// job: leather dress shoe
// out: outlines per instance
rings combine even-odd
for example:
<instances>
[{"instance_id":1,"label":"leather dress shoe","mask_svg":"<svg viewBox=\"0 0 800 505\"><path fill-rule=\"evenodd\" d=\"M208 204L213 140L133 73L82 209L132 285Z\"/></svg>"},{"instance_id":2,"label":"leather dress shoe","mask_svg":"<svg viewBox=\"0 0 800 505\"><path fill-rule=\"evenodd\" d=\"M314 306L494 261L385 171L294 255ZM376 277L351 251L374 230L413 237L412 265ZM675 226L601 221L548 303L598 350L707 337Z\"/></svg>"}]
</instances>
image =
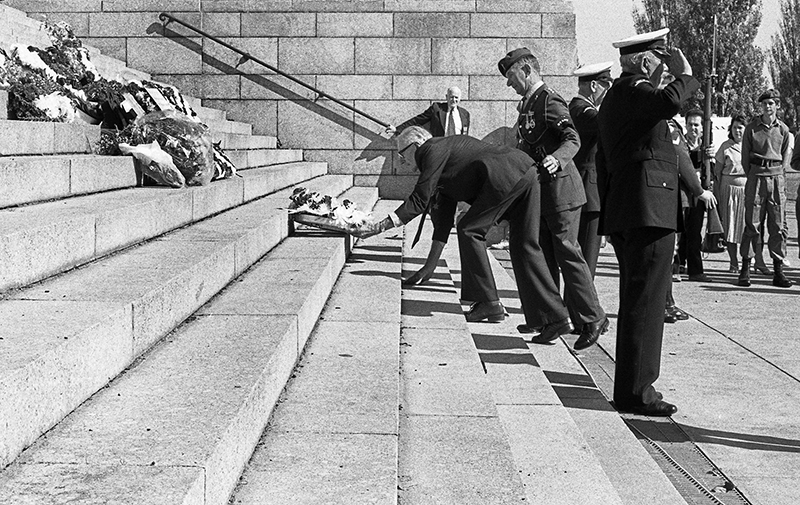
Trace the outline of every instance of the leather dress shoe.
<instances>
[{"instance_id":1,"label":"leather dress shoe","mask_svg":"<svg viewBox=\"0 0 800 505\"><path fill-rule=\"evenodd\" d=\"M702 274L697 274L689 275L688 278L689 281L698 282L712 282L711 278L708 274L704 273L700 273Z\"/></svg>"},{"instance_id":2,"label":"leather dress shoe","mask_svg":"<svg viewBox=\"0 0 800 505\"><path fill-rule=\"evenodd\" d=\"M534 333L538 334L541 333L542 328L540 327L536 327L530 326L526 324L521 324L516 327L518 332L524 334L530 334Z\"/></svg>"},{"instance_id":3,"label":"leather dress shoe","mask_svg":"<svg viewBox=\"0 0 800 505\"><path fill-rule=\"evenodd\" d=\"M494 302L476 302L472 304L466 316L466 320L469 322L480 322L486 320L489 322L499 322L504 320L505 316L505 310L501 302L498 301Z\"/></svg>"},{"instance_id":4,"label":"leather dress shoe","mask_svg":"<svg viewBox=\"0 0 800 505\"><path fill-rule=\"evenodd\" d=\"M576 341L573 348L576 350L582 350L587 348L596 343L600 336L607 331L610 325L609 318L604 316L602 319L589 323L584 324L579 337Z\"/></svg>"},{"instance_id":5,"label":"leather dress shoe","mask_svg":"<svg viewBox=\"0 0 800 505\"><path fill-rule=\"evenodd\" d=\"M676 320L688 320L690 316L685 312L678 308L678 307L674 305L667 307L666 311ZM666 321L666 315L665 317L665 322L676 322L674 321Z\"/></svg>"},{"instance_id":6,"label":"leather dress shoe","mask_svg":"<svg viewBox=\"0 0 800 505\"><path fill-rule=\"evenodd\" d=\"M618 412L623 412L655 417L668 417L678 412L678 407L661 399L659 399L652 403L644 405L625 408L618 408Z\"/></svg>"},{"instance_id":7,"label":"leather dress shoe","mask_svg":"<svg viewBox=\"0 0 800 505\"><path fill-rule=\"evenodd\" d=\"M558 337L567 333L572 329L568 318L566 318L561 320L546 324L542 328L540 334L533 337L530 341L532 343L537 343L542 344L551 342L557 339Z\"/></svg>"},{"instance_id":8,"label":"leather dress shoe","mask_svg":"<svg viewBox=\"0 0 800 505\"><path fill-rule=\"evenodd\" d=\"M671 324L677 322L677 317L676 319L675 315L670 312L669 308L665 308L664 318L664 322L666 323L670 323Z\"/></svg>"}]
</instances>

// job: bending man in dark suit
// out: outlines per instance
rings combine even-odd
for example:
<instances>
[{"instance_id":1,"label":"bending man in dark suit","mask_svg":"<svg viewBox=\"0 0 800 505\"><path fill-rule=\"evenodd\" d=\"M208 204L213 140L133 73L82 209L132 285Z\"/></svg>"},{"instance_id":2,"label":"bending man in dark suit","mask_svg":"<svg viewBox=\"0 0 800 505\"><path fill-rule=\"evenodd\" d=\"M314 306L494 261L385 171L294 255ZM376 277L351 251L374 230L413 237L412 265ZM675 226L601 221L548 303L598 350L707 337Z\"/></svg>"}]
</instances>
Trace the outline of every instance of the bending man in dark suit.
<instances>
[{"instance_id":1,"label":"bending man in dark suit","mask_svg":"<svg viewBox=\"0 0 800 505\"><path fill-rule=\"evenodd\" d=\"M472 205L457 224L457 232L462 271L462 299L474 302L466 317L469 322L483 321L498 322L504 319L505 311L499 299L486 248L485 237L489 229L501 219L508 219L511 231L509 249L526 323L530 325L543 326L567 317L566 309L548 269L538 242L540 221L540 188L531 158L519 150L489 144L467 136L431 138L430 133L419 127L411 127L398 136L398 153L406 164L419 169L420 175L412 193L396 210L380 222L365 224L355 235L368 237L407 223L430 208L434 229L432 246L425 265L409 280L413 283L427 281L432 274L454 223L454 210L459 201Z\"/></svg>"},{"instance_id":2,"label":"bending man in dark suit","mask_svg":"<svg viewBox=\"0 0 800 505\"><path fill-rule=\"evenodd\" d=\"M668 28L615 42L614 47L620 48L622 73L607 93L598 116L600 136L596 159L601 206L601 233L610 235L620 268L620 295L618 312L614 400L617 410L657 416L669 416L678 411L676 406L664 401L653 385L659 375L664 321L664 305L671 279L671 267L680 202L678 190L679 178L678 156L666 121L679 112L681 104L699 85L687 60L679 49L667 53L665 40ZM662 89L657 89L666 61L675 80Z\"/></svg>"},{"instance_id":3,"label":"bending man in dark suit","mask_svg":"<svg viewBox=\"0 0 800 505\"><path fill-rule=\"evenodd\" d=\"M566 301L580 335L573 346L577 350L585 349L594 344L602 333L607 330L609 322L599 302L592 276L578 242L581 208L587 202L582 181L573 160L580 146L580 140L572 122L567 105L562 98L542 81L538 59L526 48L519 48L508 53L498 64L499 72L507 78L507 84L523 97L520 103L517 127L518 147L538 161L548 173L541 178L542 189L540 242L554 281L558 282L559 268L564 279ZM549 342L570 331L569 317L543 328L531 341L537 343ZM521 333L534 333L537 329L522 325L518 328Z\"/></svg>"},{"instance_id":4,"label":"bending man in dark suit","mask_svg":"<svg viewBox=\"0 0 800 505\"><path fill-rule=\"evenodd\" d=\"M458 135L469 135L470 113L459 105L461 98L461 90L454 86L449 88L446 93L446 102L436 102L420 114L415 116L396 127L391 125L384 130L389 134L400 133L410 126L421 126L429 123L429 132L435 137Z\"/></svg>"}]
</instances>

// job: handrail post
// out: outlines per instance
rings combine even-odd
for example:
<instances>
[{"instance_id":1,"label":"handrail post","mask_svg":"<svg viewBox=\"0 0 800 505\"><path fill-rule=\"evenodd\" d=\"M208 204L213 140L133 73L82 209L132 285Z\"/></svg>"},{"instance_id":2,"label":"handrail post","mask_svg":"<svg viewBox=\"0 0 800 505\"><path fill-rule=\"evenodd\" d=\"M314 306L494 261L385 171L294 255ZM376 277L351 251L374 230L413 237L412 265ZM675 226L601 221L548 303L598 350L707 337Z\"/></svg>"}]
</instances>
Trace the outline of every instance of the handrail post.
<instances>
[{"instance_id":1,"label":"handrail post","mask_svg":"<svg viewBox=\"0 0 800 505\"><path fill-rule=\"evenodd\" d=\"M214 36L209 34L202 30L175 17L171 14L163 12L158 16L165 27L173 21L239 54L242 56L236 66L238 66L248 61L251 61L265 67L274 72L314 92L317 97L314 101L315 102L321 98L326 98L380 125L385 128L390 125L322 91L317 88L306 83L249 54Z\"/></svg>"}]
</instances>

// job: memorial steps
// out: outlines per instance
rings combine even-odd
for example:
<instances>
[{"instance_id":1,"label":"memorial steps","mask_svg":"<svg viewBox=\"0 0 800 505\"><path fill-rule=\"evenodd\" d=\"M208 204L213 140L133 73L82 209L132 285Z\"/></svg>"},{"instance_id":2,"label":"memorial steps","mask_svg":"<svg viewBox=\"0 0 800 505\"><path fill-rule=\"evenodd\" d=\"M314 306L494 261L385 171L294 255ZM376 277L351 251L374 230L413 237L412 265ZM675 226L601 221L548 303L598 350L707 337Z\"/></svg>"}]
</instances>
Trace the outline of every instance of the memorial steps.
<instances>
[{"instance_id":1,"label":"memorial steps","mask_svg":"<svg viewBox=\"0 0 800 505\"><path fill-rule=\"evenodd\" d=\"M285 208L293 185L348 198L381 216L398 202L378 201L377 188L353 187L353 175L328 175L325 163L303 162L303 151L278 149L275 137L251 135L250 125L227 121L224 112L192 104L240 170L239 177L181 190L138 186L132 159L90 154L98 127L3 120L0 142L0 248L5 256L0 274L0 503L26 504L89 503L169 504L280 503L643 503L684 503L609 406L578 410L568 405L547 374L581 374L565 346L529 348L514 332L512 318L499 325L466 324L458 298L458 261L454 236L431 285L403 290L399 279L420 267L429 244L408 248L415 224L356 244L347 237L290 225ZM0 5L7 19L0 40L33 41L42 34L36 24ZM108 73L147 76L95 51L93 57ZM498 266L495 272L511 313L516 310L511 279Z\"/></svg>"}]
</instances>

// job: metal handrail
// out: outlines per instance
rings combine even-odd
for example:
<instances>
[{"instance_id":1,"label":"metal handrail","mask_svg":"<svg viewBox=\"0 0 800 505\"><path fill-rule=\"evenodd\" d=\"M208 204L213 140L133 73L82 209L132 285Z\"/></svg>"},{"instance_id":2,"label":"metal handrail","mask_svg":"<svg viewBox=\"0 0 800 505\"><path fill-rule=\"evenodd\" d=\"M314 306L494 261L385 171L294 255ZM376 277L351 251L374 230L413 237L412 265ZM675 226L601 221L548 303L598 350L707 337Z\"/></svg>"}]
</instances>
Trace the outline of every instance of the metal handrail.
<instances>
[{"instance_id":1,"label":"metal handrail","mask_svg":"<svg viewBox=\"0 0 800 505\"><path fill-rule=\"evenodd\" d=\"M175 22L229 49L241 55L242 57L237 66L248 61L252 61L267 68L272 71L312 91L318 95L328 99L386 128L390 125L322 91L317 88L306 83L249 54L198 28L166 12L162 12L159 17L165 28L169 23Z\"/></svg>"}]
</instances>

